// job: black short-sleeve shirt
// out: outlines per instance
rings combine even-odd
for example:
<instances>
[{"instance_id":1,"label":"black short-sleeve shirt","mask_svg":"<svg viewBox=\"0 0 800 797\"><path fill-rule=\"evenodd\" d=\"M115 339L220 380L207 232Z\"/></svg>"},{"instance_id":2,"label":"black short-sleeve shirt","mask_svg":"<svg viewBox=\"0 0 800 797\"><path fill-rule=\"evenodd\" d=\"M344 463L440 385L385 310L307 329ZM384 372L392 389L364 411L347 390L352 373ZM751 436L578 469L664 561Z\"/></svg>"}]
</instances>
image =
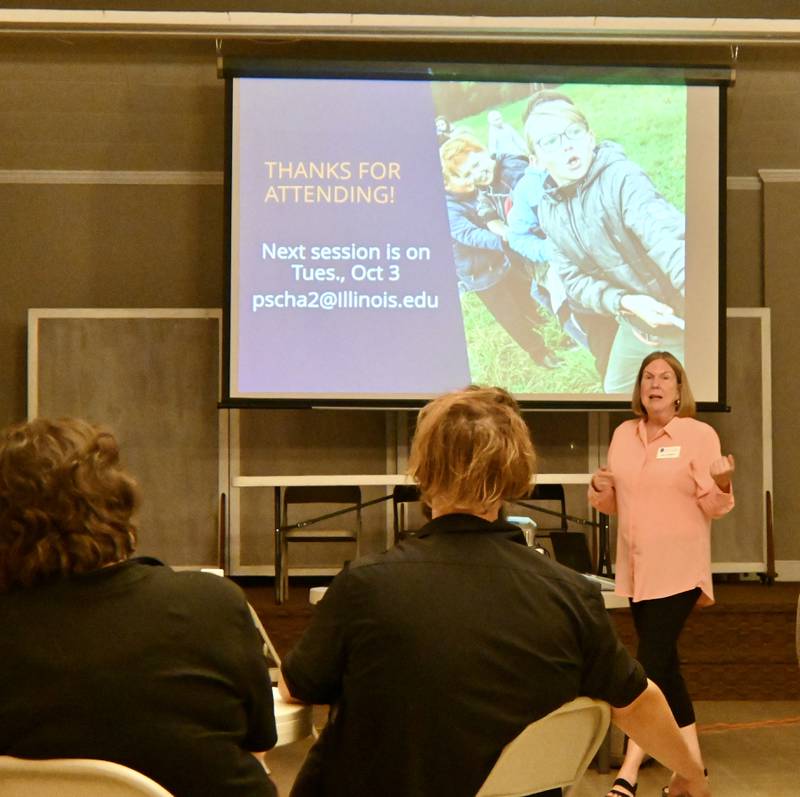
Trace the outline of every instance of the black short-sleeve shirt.
<instances>
[{"instance_id":1,"label":"black short-sleeve shirt","mask_svg":"<svg viewBox=\"0 0 800 797\"><path fill-rule=\"evenodd\" d=\"M274 797L277 791L252 753L273 747L276 738L272 690L260 639L241 590L228 580L197 572L175 572L152 559L135 559L113 566L0 596L0 754L29 758L97 758L118 762L145 773L178 797Z\"/></svg>"},{"instance_id":2,"label":"black short-sleeve shirt","mask_svg":"<svg viewBox=\"0 0 800 797\"><path fill-rule=\"evenodd\" d=\"M283 674L294 697L310 702L334 704L333 716L293 794L368 796L467 797L475 794L505 745L528 724L581 694L602 699L617 707L630 704L647 686L643 671L617 640L597 588L582 576L548 560L525 545L518 528L502 521L491 523L469 515L448 515L432 521L414 538L380 555L361 558L338 576L317 608L309 629L283 662Z\"/></svg>"}]
</instances>

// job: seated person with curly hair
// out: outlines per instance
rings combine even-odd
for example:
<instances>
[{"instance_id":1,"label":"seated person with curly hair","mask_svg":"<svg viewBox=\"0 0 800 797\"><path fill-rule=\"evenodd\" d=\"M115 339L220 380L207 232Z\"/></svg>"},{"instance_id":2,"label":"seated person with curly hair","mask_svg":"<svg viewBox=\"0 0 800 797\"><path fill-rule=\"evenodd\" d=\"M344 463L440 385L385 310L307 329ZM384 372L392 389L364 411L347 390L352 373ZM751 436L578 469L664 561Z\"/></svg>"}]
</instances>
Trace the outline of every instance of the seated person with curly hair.
<instances>
[{"instance_id":1,"label":"seated person with curly hair","mask_svg":"<svg viewBox=\"0 0 800 797\"><path fill-rule=\"evenodd\" d=\"M228 580L197 572L176 573L153 558L130 558L136 546L136 531L131 519L138 502L137 484L120 465L117 442L111 433L79 420L35 420L0 431L0 657L0 754L25 758L90 758L114 761L144 773L178 797L266 797L277 794L257 753L275 745L276 738L272 691L259 637L242 592Z\"/></svg>"}]
</instances>

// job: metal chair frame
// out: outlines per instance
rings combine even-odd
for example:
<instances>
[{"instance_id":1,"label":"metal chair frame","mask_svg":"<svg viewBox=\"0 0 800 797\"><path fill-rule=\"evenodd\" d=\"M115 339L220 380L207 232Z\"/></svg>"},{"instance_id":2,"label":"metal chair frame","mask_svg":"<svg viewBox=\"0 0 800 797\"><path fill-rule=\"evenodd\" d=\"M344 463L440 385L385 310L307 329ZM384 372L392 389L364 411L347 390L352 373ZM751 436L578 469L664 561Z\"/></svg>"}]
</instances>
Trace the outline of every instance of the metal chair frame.
<instances>
[{"instance_id":1,"label":"metal chair frame","mask_svg":"<svg viewBox=\"0 0 800 797\"><path fill-rule=\"evenodd\" d=\"M362 526L361 503L361 490L359 486L345 485L332 485L328 486L287 486L283 493L280 516L277 520L275 532L275 578L276 602L282 604L288 595L288 543L293 542L352 542L356 544L356 555L358 555ZM290 505L303 504L347 504L347 508L293 524L288 524L288 513ZM325 520L352 511L356 512L356 532L347 530L311 529L307 527Z\"/></svg>"}]
</instances>

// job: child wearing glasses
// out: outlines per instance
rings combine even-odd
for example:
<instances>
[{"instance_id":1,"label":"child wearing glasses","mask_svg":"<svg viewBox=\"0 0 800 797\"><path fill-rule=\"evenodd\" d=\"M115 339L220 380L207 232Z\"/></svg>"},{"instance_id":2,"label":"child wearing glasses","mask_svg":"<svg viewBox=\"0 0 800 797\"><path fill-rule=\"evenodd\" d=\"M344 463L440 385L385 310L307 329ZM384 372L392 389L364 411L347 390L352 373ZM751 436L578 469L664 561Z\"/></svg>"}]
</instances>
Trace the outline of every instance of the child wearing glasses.
<instances>
[{"instance_id":1,"label":"child wearing glasses","mask_svg":"<svg viewBox=\"0 0 800 797\"><path fill-rule=\"evenodd\" d=\"M608 394L631 391L641 359L656 348L668 348L682 361L684 356L685 216L657 191L656 187L640 167L627 158L621 146L608 140L598 144L586 118L567 95L546 89L532 95L524 116L524 131L534 166L546 173L536 214L542 231L551 242L550 266L556 268L570 304L587 334ZM606 331L610 320L616 326L612 341Z\"/></svg>"}]
</instances>

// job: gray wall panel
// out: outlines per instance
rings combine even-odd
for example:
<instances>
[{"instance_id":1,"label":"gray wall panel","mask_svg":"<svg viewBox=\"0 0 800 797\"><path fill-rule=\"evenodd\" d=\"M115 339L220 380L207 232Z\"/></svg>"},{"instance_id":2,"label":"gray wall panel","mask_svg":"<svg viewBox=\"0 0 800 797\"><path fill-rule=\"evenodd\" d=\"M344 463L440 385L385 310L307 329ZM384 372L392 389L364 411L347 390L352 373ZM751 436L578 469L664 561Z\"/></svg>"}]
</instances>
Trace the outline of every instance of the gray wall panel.
<instances>
[{"instance_id":1,"label":"gray wall panel","mask_svg":"<svg viewBox=\"0 0 800 797\"><path fill-rule=\"evenodd\" d=\"M219 433L217 408L219 335L217 319L89 318L42 318L39 323L38 372L38 415L51 417L76 416L111 428L119 439L123 464L139 481L144 499L136 521L139 528L139 553L156 556L170 564L217 566Z\"/></svg>"}]
</instances>

